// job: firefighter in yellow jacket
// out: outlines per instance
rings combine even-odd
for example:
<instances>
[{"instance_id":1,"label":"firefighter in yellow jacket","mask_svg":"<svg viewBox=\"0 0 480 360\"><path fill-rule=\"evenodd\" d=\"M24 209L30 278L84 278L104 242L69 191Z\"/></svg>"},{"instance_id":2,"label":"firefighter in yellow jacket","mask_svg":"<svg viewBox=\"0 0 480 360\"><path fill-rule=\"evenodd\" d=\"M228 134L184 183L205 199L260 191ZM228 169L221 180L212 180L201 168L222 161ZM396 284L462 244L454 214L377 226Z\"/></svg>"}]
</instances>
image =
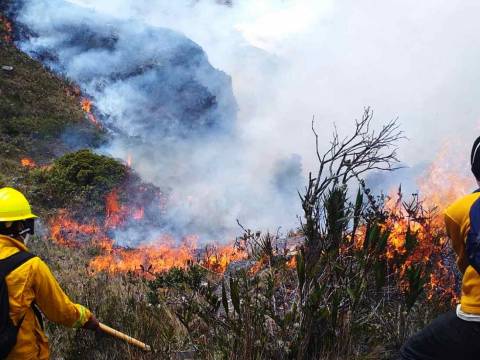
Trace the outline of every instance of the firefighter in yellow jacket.
<instances>
[{"instance_id":1,"label":"firefighter in yellow jacket","mask_svg":"<svg viewBox=\"0 0 480 360\"><path fill-rule=\"evenodd\" d=\"M452 242L453 248L457 256L457 264L460 271L463 275L461 297L456 309L440 316L424 329L407 341L401 350L401 360L451 360L455 359L470 360L480 360L480 189L460 198L445 210L445 223L447 232ZM471 153L471 169L480 187L480 136L474 143Z\"/></svg>"},{"instance_id":2,"label":"firefighter in yellow jacket","mask_svg":"<svg viewBox=\"0 0 480 360\"><path fill-rule=\"evenodd\" d=\"M63 291L46 264L39 257L34 257L21 265L6 276L5 281L8 289L10 317L15 325L21 324L19 330L16 344L6 358L10 360L49 359L49 352L48 341L41 324L41 315L35 307L35 303L48 320L69 327L82 327L93 330L98 329L99 323L89 310L81 305L73 303ZM25 241L28 236L33 233L35 216L31 211L29 203L21 193L11 188L1 188L0 193L0 261L20 251L28 251Z\"/></svg>"}]
</instances>

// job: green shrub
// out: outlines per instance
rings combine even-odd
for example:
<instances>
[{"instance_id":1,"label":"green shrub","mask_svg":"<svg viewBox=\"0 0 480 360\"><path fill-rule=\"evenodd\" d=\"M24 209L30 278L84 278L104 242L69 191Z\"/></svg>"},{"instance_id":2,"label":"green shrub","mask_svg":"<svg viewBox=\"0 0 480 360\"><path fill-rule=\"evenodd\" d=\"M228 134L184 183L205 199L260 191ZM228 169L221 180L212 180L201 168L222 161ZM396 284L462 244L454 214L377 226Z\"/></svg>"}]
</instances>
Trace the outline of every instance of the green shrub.
<instances>
[{"instance_id":1,"label":"green shrub","mask_svg":"<svg viewBox=\"0 0 480 360\"><path fill-rule=\"evenodd\" d=\"M128 171L126 166L114 159L101 155L96 154L89 150L81 150L63 156L55 160L50 167L40 168L35 169L30 172L28 181L29 185L29 194L31 194L33 203L37 203L50 208L67 208L83 216L94 215L104 215L105 209L105 196L115 188L119 187L127 179Z\"/></svg>"}]
</instances>

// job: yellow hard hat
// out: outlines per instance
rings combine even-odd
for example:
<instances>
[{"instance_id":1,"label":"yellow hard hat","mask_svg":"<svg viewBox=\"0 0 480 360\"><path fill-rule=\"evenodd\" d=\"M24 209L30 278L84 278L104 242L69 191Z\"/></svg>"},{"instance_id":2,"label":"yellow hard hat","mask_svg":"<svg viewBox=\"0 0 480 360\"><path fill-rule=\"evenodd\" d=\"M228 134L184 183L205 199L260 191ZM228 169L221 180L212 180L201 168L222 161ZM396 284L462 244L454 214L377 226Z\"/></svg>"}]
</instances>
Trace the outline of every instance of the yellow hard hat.
<instances>
[{"instance_id":1,"label":"yellow hard hat","mask_svg":"<svg viewBox=\"0 0 480 360\"><path fill-rule=\"evenodd\" d=\"M0 222L5 222L23 220L30 219L38 217L32 213L30 205L28 201L22 193L12 188L6 187L0 189Z\"/></svg>"}]
</instances>

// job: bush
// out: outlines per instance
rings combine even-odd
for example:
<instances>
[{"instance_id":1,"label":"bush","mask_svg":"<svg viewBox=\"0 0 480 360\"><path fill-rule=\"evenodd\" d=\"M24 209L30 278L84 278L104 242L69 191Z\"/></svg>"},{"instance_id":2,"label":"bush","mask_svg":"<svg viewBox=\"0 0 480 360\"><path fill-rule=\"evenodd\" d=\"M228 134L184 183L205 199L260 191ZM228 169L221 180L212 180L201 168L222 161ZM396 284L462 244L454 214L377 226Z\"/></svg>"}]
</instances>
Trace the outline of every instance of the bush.
<instances>
[{"instance_id":1,"label":"bush","mask_svg":"<svg viewBox=\"0 0 480 360\"><path fill-rule=\"evenodd\" d=\"M29 174L29 192L32 196L32 202L40 204L44 207L53 208L67 208L83 217L104 215L105 209L105 196L115 188L120 186L127 178L128 170L126 166L114 159L102 155L98 155L89 150L82 150L67 154L55 160L51 166L32 170Z\"/></svg>"}]
</instances>

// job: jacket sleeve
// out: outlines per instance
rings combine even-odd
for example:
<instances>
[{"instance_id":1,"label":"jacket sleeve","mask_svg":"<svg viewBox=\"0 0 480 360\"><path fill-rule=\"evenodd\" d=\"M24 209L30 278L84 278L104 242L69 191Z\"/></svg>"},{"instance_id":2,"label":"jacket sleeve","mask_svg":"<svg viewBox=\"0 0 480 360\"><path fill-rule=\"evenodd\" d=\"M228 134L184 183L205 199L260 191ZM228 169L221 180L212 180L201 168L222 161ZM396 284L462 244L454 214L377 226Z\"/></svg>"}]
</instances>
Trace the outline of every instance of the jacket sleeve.
<instances>
[{"instance_id":1,"label":"jacket sleeve","mask_svg":"<svg viewBox=\"0 0 480 360\"><path fill-rule=\"evenodd\" d=\"M33 272L32 284L35 294L35 301L47 318L51 321L69 327L81 327L87 322L91 315L90 311L81 305L73 303L64 292L46 264L40 259L36 261L37 267Z\"/></svg>"},{"instance_id":2,"label":"jacket sleeve","mask_svg":"<svg viewBox=\"0 0 480 360\"><path fill-rule=\"evenodd\" d=\"M465 244L460 225L452 219L447 210L444 215L445 222L447 234L452 241L452 245L454 250L457 255L457 264L460 271L464 273L469 264L468 258L466 253Z\"/></svg>"}]
</instances>

